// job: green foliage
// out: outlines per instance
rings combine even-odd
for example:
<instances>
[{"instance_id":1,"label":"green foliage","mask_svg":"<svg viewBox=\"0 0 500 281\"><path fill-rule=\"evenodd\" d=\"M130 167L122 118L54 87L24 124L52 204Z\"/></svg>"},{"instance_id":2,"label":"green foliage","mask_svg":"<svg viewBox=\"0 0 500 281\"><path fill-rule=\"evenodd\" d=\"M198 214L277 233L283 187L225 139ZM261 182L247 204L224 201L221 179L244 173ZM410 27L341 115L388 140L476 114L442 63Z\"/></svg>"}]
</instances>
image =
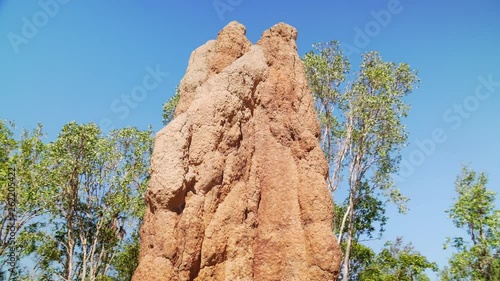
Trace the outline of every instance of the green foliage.
<instances>
[{"instance_id":1,"label":"green foliage","mask_svg":"<svg viewBox=\"0 0 500 281\"><path fill-rule=\"evenodd\" d=\"M180 96L179 87L176 87L175 92L173 96L169 101L164 104L163 109L163 124L166 125L172 121L174 117L175 111L175 110L180 99Z\"/></svg>"},{"instance_id":2,"label":"green foliage","mask_svg":"<svg viewBox=\"0 0 500 281\"><path fill-rule=\"evenodd\" d=\"M414 85L419 82L416 71L412 70L408 64L387 62L376 52L365 52L359 71L350 74L350 63L344 56L338 42L333 41L325 44L314 44L314 50L306 54L303 60L310 88L315 99L316 108L321 126L321 144L331 169L331 177L328 182L331 192L335 192L343 184L350 190L341 220L336 221L334 227L342 244L344 237L347 241L344 253L344 279L348 280L348 269L351 249L363 233L369 235L375 229L370 225L380 221L382 228L386 218L382 214L386 203L377 197L382 196L398 205L400 212L405 212L407 200L395 186L391 176L399 171L400 151L407 141L407 132L401 120L408 115L409 107L403 98L414 90Z\"/></svg>"},{"instance_id":3,"label":"green foliage","mask_svg":"<svg viewBox=\"0 0 500 281\"><path fill-rule=\"evenodd\" d=\"M484 173L479 174L464 165L460 176L457 179L455 184L458 197L451 208L447 211L455 226L465 230L468 235L467 239L461 237L449 238L445 248L450 245L458 251L450 258L449 265L442 274L441 280L472 280L485 281L500 280L500 210L495 208L495 193L486 188L488 179Z\"/></svg>"},{"instance_id":4,"label":"green foliage","mask_svg":"<svg viewBox=\"0 0 500 281\"><path fill-rule=\"evenodd\" d=\"M130 281L132 278L134 272L138 265L139 249L139 237L138 232L135 232L127 243L123 248L121 252L118 253L116 258L113 262L113 266L117 273L117 277L116 280L125 281Z\"/></svg>"},{"instance_id":5,"label":"green foliage","mask_svg":"<svg viewBox=\"0 0 500 281\"><path fill-rule=\"evenodd\" d=\"M14 126L13 122L4 122L0 120L0 207L1 211L0 222L0 268L5 264L7 255L6 252L11 245L9 245L9 237L17 237L23 228L35 225L35 219L42 215L45 211L46 206L44 198L45 198L48 169L45 160L45 145L42 140L44 136L42 130L42 126L38 125L34 130L30 132L24 130L19 140L15 140L13 132ZM16 227L14 228L8 227L9 222L9 218L12 214L15 215ZM15 192L15 201L11 202L14 194L8 190L9 184L14 184ZM6 205L13 202L15 206L14 212L9 212ZM11 183L9 179L9 173L11 173L15 168L15 180ZM19 241L14 241L16 248L20 247ZM19 256L20 251L16 251ZM11 198L9 203L8 197Z\"/></svg>"},{"instance_id":6,"label":"green foliage","mask_svg":"<svg viewBox=\"0 0 500 281\"><path fill-rule=\"evenodd\" d=\"M18 145L13 136L13 131L14 124L5 122L0 119L0 187L1 191L0 196L0 202L4 203L6 199L7 193L7 187L9 183L8 177L9 168L12 164L11 157L12 152L16 149Z\"/></svg>"},{"instance_id":7,"label":"green foliage","mask_svg":"<svg viewBox=\"0 0 500 281\"><path fill-rule=\"evenodd\" d=\"M404 97L411 92L419 81L416 71L412 70L408 64L387 62L376 52L365 53L359 71L350 74L350 63L344 56L338 42L314 44L314 50L306 54L303 59L310 88L316 101L316 107L322 130L321 143L332 170L332 177L329 188L334 192L342 182L343 171L348 170L349 179L346 184L354 188L364 182L370 185L373 190L377 189L384 190L384 194L399 206L401 211L405 211L404 203L408 200L394 186L390 176L399 170L400 150L406 144L407 133L401 120L408 115L409 105L405 103Z\"/></svg>"},{"instance_id":8,"label":"green foliage","mask_svg":"<svg viewBox=\"0 0 500 281\"><path fill-rule=\"evenodd\" d=\"M356 281L359 280L361 274L365 271L367 267L371 266L375 261L376 254L373 250L366 246L360 243L356 240L354 240L351 246L350 258L349 263L349 275L348 280ZM343 251L345 251L346 243L344 242L341 246ZM341 274L340 278L344 277Z\"/></svg>"},{"instance_id":9,"label":"green foliage","mask_svg":"<svg viewBox=\"0 0 500 281\"><path fill-rule=\"evenodd\" d=\"M369 281L427 281L431 279L425 274L425 270L429 269L434 271L438 270L437 264L433 262L430 262L423 256L419 252L415 251L411 244L404 245L402 238L397 238L395 242L389 242L385 244L385 248L378 254L364 270L359 273L356 279L352 279L350 280Z\"/></svg>"},{"instance_id":10,"label":"green foliage","mask_svg":"<svg viewBox=\"0 0 500 281\"><path fill-rule=\"evenodd\" d=\"M31 255L36 261L38 277L51 280L64 278L68 280L106 280L111 277L113 270L118 275L122 274L119 268L113 268L113 260L129 245L127 231L137 231L144 212L143 195L147 186L149 162L152 146L151 130L141 131L135 128L126 128L112 131L106 136L102 134L98 126L94 124L79 125L73 122L63 127L57 139L45 146L43 163L47 169L45 187L41 193L32 195L43 205L46 212L43 217L30 227L26 227L19 236L24 255Z\"/></svg>"},{"instance_id":11,"label":"green foliage","mask_svg":"<svg viewBox=\"0 0 500 281\"><path fill-rule=\"evenodd\" d=\"M356 203L353 229L354 229L354 236L355 240L359 240L361 237L365 237L369 239L380 239L385 229L384 228L388 219L385 215L387 205L376 196L369 193L368 186L365 184L360 186L360 194L359 198L363 198ZM342 205L335 204L335 214L345 214L349 204L349 200L345 200ZM340 228L342 224L342 216L338 215L334 217L334 230L336 233L340 233ZM347 233L346 229L344 228L339 236L344 237ZM349 223L349 218L347 218L345 223Z\"/></svg>"},{"instance_id":12,"label":"green foliage","mask_svg":"<svg viewBox=\"0 0 500 281\"><path fill-rule=\"evenodd\" d=\"M375 52L369 52L364 55L360 72L348 94L348 101L346 105L348 118L351 128L351 142L350 149L353 156L351 161L358 165L359 169L355 170L355 177L358 181L368 177L372 189L380 189L385 191L389 198L399 206L401 211L405 211L404 204L406 200L394 187L390 176L398 171L400 156L399 151L406 144L407 134L405 127L402 123L402 119L407 116L409 108L403 98L413 90L413 84L419 82L415 71L411 70L408 64L397 64L383 61L379 54Z\"/></svg>"},{"instance_id":13,"label":"green foliage","mask_svg":"<svg viewBox=\"0 0 500 281\"><path fill-rule=\"evenodd\" d=\"M347 58L344 57L338 41L331 41L327 43L317 43L313 45L313 50L305 54L303 61L309 85L316 102L316 110L322 126L322 138L321 143L328 161L332 162L337 148L334 141L337 137L342 134L340 126L341 118L337 112L337 107L341 105L341 101L343 97L340 87L345 80L350 70L350 64Z\"/></svg>"}]
</instances>

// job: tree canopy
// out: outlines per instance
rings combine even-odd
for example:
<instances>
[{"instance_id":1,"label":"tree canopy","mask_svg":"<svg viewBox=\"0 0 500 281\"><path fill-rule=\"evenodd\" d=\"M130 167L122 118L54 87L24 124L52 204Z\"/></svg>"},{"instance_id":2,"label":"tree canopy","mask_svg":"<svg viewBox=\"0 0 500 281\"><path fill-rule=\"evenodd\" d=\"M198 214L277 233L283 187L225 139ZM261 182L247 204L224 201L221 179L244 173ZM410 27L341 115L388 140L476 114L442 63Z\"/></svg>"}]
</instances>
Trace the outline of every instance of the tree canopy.
<instances>
[{"instance_id":1,"label":"tree canopy","mask_svg":"<svg viewBox=\"0 0 500 281\"><path fill-rule=\"evenodd\" d=\"M396 63L383 60L378 52L368 52L363 55L359 70L352 72L350 62L344 55L339 43L334 40L327 43L315 44L313 50L305 55L303 59L309 85L316 102L316 107L321 126L321 144L330 165L330 176L328 183L331 192L335 193L339 187L348 188L349 194L343 207L335 209L343 212L341 222L337 218L335 226L339 243L344 243L343 281L349 280L349 271L351 248L364 230L369 235L373 229L373 224L379 221L381 225L385 224L384 210L386 201L393 201L404 212L406 199L396 187L391 177L399 171L400 151L407 141L407 133L402 121L408 114L409 106L403 98L412 92L418 81L417 72L405 63ZM370 214L362 228L359 227L360 221L357 216L363 213Z\"/></svg>"},{"instance_id":2,"label":"tree canopy","mask_svg":"<svg viewBox=\"0 0 500 281\"><path fill-rule=\"evenodd\" d=\"M495 207L495 193L486 187L488 181L487 176L483 173L478 173L465 165L455 183L457 196L452 206L447 212L456 227L465 230L468 236L448 238L445 248L451 245L456 251L451 258L449 262L449 266L442 272L441 280L462 280L487 281L500 280L500 210Z\"/></svg>"},{"instance_id":3,"label":"tree canopy","mask_svg":"<svg viewBox=\"0 0 500 281\"><path fill-rule=\"evenodd\" d=\"M142 131L135 128L123 128L104 135L98 126L92 123L83 125L72 122L65 125L55 141L45 144L41 139L43 135L41 125L32 133L25 132L21 140L17 142L11 138L12 133L3 123L0 127L3 149L0 156L7 160L1 167L3 172L7 163L16 167L16 190L18 194L19 223L16 242L20 258L28 258L36 262L32 269L23 269L21 275L24 280L128 280L131 276L130 270L137 258L137 231L143 216L144 208L143 196L148 180L149 159L152 148L152 130Z\"/></svg>"}]
</instances>

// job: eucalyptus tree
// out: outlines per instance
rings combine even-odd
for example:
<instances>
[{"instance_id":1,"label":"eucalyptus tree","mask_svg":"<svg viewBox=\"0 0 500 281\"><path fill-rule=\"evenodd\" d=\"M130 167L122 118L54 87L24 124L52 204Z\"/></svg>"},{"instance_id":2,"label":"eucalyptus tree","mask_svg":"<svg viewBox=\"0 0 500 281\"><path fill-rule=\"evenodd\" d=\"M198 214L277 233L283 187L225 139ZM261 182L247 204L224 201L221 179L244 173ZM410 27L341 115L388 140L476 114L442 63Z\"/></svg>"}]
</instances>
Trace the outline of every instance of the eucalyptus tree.
<instances>
[{"instance_id":1,"label":"eucalyptus tree","mask_svg":"<svg viewBox=\"0 0 500 281\"><path fill-rule=\"evenodd\" d=\"M410 244L403 244L403 238L399 237L393 242L387 242L381 252L375 256L371 262L359 274L357 278L351 280L368 281L430 281L430 279L425 272L427 270L437 271L438 268L436 263L428 261L427 258L422 255Z\"/></svg>"},{"instance_id":2,"label":"eucalyptus tree","mask_svg":"<svg viewBox=\"0 0 500 281\"><path fill-rule=\"evenodd\" d=\"M31 131L23 131L19 139L15 139L14 132L15 127L13 122L5 122L0 120L0 237L0 271L6 266L9 259L8 270L16 270L20 256L19 248L22 247L18 239L20 233L25 229L34 225L39 217L45 213L47 200L45 189L48 171L45 159L45 145L43 141L44 136L41 124ZM3 273L12 279L13 274Z\"/></svg>"},{"instance_id":3,"label":"eucalyptus tree","mask_svg":"<svg viewBox=\"0 0 500 281\"><path fill-rule=\"evenodd\" d=\"M122 251L134 242L131 237L138 228L144 211L143 196L149 176L148 171L152 144L151 131L141 131L135 128L127 128L111 131L108 135L104 135L96 124L81 125L71 122L63 127L57 139L46 147L46 161L48 169L46 189L44 190L46 214L37 224L21 233L20 239L25 245L22 253L35 259L35 270L31 278L50 280L110 280L118 275L115 261Z\"/></svg>"},{"instance_id":4,"label":"eucalyptus tree","mask_svg":"<svg viewBox=\"0 0 500 281\"><path fill-rule=\"evenodd\" d=\"M309 85L315 100L315 106L321 126L321 133L320 144L324 151L331 170L332 175L328 182L331 192L335 192L340 183L342 169L345 164L344 159L348 148L348 144L345 140L350 138L345 136L345 116L344 112L345 96L345 81L350 70L350 64L347 58L344 57L338 42L332 41L327 43L318 43L313 45L314 50L305 54L303 61Z\"/></svg>"},{"instance_id":5,"label":"eucalyptus tree","mask_svg":"<svg viewBox=\"0 0 500 281\"><path fill-rule=\"evenodd\" d=\"M321 125L321 142L331 169L328 185L333 194L341 185L348 188L348 199L338 232L338 240L341 245L345 239L343 270L343 280L349 280L350 251L356 232L355 225L357 210L361 203L368 195L375 197L380 195L397 204L401 212L404 212L406 199L395 186L391 176L399 171L400 150L407 142L407 133L402 121L408 114L409 106L403 98L414 90L414 85L418 83L417 73L406 63L385 62L377 52L364 53L359 71L351 73L349 60L345 56L336 41L325 44L316 44L313 51L306 54L303 60L310 87L316 100L316 107Z\"/></svg>"},{"instance_id":6,"label":"eucalyptus tree","mask_svg":"<svg viewBox=\"0 0 500 281\"><path fill-rule=\"evenodd\" d=\"M360 189L360 195L363 199L357 204L354 225L354 235L351 248L349 263L349 280L359 280L359 274L368 266L373 263L373 259L375 255L374 251L367 247L362 242L375 239L380 239L385 229L385 225L388 219L385 214L385 203L376 196L369 194L362 194L369 191L368 186L362 185ZM342 235L347 235L345 228L342 224L344 221L342 216L335 216L334 227L335 234L339 232L341 228L345 230ZM335 213L340 214L344 214L348 206L348 197L343 204L335 204ZM346 243L341 243L341 249L345 253Z\"/></svg>"},{"instance_id":7,"label":"eucalyptus tree","mask_svg":"<svg viewBox=\"0 0 500 281\"><path fill-rule=\"evenodd\" d=\"M495 193L486 187L488 181L487 176L483 173L477 173L465 165L455 183L457 196L451 208L447 211L455 226L466 231L468 238L461 237L449 238L445 247L450 245L458 251L453 255L449 261L449 267L445 269L441 276L441 280L462 280L487 281L500 280L500 210L495 207Z\"/></svg>"}]
</instances>

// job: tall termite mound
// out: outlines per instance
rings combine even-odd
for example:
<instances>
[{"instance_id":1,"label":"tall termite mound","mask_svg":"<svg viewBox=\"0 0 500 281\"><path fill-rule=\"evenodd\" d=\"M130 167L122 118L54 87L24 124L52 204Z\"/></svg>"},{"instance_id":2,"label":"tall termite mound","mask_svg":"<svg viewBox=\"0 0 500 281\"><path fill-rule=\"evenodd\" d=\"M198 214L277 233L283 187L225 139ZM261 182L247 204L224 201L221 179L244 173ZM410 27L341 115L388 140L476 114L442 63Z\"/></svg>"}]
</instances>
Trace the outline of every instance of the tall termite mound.
<instances>
[{"instance_id":1,"label":"tall termite mound","mask_svg":"<svg viewBox=\"0 0 500 281\"><path fill-rule=\"evenodd\" d=\"M252 45L245 36L245 27L233 21L219 33L217 39L209 41L192 53L186 73L180 85L180 100L176 110L176 118L157 134L151 162L151 179L145 196L147 207L141 232L140 262L133 280L259 280L336 280L339 272L341 254L332 230L333 207L326 185L327 163L318 142L319 128L312 97L308 87L303 65L298 55L296 44L297 30L286 24L280 23L265 31L257 44Z\"/></svg>"}]
</instances>

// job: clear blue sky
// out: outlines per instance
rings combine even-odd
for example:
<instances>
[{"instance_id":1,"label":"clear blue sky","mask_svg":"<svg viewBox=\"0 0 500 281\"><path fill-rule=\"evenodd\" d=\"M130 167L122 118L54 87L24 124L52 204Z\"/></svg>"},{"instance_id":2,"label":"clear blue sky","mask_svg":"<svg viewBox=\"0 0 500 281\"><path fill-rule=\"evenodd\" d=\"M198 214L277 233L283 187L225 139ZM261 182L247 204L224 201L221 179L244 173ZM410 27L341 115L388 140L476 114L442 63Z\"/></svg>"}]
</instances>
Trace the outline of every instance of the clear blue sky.
<instances>
[{"instance_id":1,"label":"clear blue sky","mask_svg":"<svg viewBox=\"0 0 500 281\"><path fill-rule=\"evenodd\" d=\"M314 42L336 40L360 49L351 53L351 61L356 64L362 51L378 50L386 60L406 62L418 70L423 83L408 99L413 108L407 121L410 143L403 153L403 157L411 166L398 182L404 194L411 198L409 215L397 215L392 207L389 211L390 220L383 241L402 236L430 259L444 265L450 253L441 249L446 236L459 234L443 212L450 206L454 190L454 181L462 163L471 163L473 168L486 172L490 178L490 189L500 191L500 148L500 124L498 117L500 106L500 1L447 1L373 0L299 1L226 0L214 1L134 1L62 0L54 7L54 0L28 1L0 0L0 118L14 120L20 128L33 128L37 122L43 123L49 140L55 138L62 125L71 121L104 123L108 126L117 128L130 125L145 129L150 123L155 131L160 130L162 104L168 99L184 74L191 51L216 36L218 31L230 21L236 20L246 25L248 38L255 43L264 30L281 21L291 24L299 30L298 49L301 56L308 51ZM143 79L158 67L162 73L139 101L121 101L122 95L129 95L135 87L143 85ZM426 150L416 144L432 137L435 130L435 140L427 142ZM231 9L216 11L214 3L223 9L225 3ZM374 247L380 247L381 242L375 242Z\"/></svg>"}]
</instances>

